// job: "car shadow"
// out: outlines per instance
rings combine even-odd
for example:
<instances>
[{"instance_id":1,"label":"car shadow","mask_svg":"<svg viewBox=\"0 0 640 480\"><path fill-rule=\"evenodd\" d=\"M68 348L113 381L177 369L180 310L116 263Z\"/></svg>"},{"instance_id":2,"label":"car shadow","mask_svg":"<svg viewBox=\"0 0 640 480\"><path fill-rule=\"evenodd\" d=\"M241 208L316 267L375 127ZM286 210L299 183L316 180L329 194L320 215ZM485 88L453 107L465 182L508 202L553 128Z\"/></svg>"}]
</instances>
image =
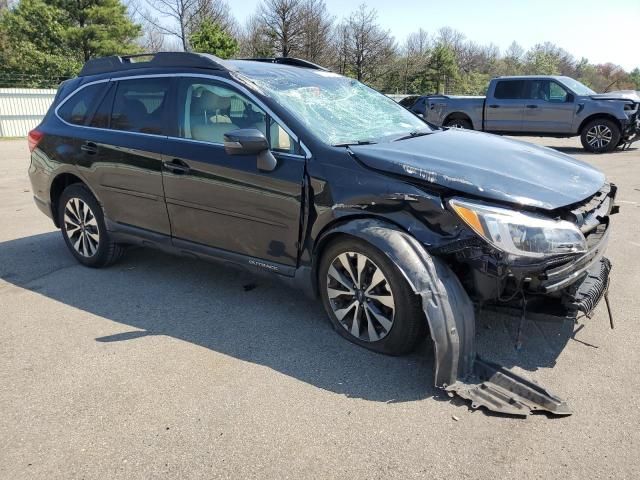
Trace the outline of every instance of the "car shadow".
<instances>
[{"instance_id":1,"label":"car shadow","mask_svg":"<svg viewBox=\"0 0 640 480\"><path fill-rule=\"evenodd\" d=\"M314 386L346 396L381 402L407 402L432 397L439 400L448 400L447 396L433 385L433 355L430 341L425 341L410 355L399 357L380 355L354 345L341 338L333 331L320 304L274 280L266 280L236 269L139 248L129 250L122 260L111 268L96 270L78 265L66 249L59 232L50 232L0 243L0 278L7 282L83 311L122 324L122 332L91 339L101 343L124 342L140 342L139 348L144 348L144 337L156 335L170 336L245 361L265 366ZM516 366L532 372L541 367L552 367L574 331L570 322L525 322L524 348L518 352L514 348L518 323L510 317L484 312L478 318L478 350L482 356L508 366ZM34 316L30 319L35 322L49 320Z\"/></svg>"},{"instance_id":2,"label":"car shadow","mask_svg":"<svg viewBox=\"0 0 640 480\"><path fill-rule=\"evenodd\" d=\"M586 151L581 147L558 146L552 145L547 145L548 148L551 148L560 152L568 154L577 154L593 156L600 155L607 155L605 154L598 154ZM633 147L624 150L616 149L611 153L620 153L629 151L633 152L633 151L637 150L637 147Z\"/></svg>"}]
</instances>

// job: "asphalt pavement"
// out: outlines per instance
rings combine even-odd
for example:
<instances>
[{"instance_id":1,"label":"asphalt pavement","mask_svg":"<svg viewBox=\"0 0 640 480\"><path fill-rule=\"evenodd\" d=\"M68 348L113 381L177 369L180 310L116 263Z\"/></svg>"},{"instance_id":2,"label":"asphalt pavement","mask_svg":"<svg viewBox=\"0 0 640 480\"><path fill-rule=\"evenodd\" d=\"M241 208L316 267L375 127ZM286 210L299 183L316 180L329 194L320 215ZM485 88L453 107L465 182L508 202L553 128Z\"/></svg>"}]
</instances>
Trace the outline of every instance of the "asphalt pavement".
<instances>
[{"instance_id":1,"label":"asphalt pavement","mask_svg":"<svg viewBox=\"0 0 640 480\"><path fill-rule=\"evenodd\" d=\"M486 414L433 388L432 348L426 341L415 353L404 357L384 357L353 345L333 332L320 305L281 285L232 269L139 248L129 250L122 261L110 268L96 271L78 265L67 251L60 233L34 205L27 175L29 159L26 140L0 141L0 479L302 478L599 479L636 479L640 468L640 258L640 148L606 155L586 155L576 139L526 139L550 146L600 167L619 188L620 215L615 216L608 254L614 265L610 295L617 328L610 330L605 305L600 305L594 317L577 326L567 322L526 322L523 350L514 350L516 324L510 318L487 313L478 319L478 345L483 356L519 371L565 399L576 413L563 419L537 415L523 419Z\"/></svg>"}]
</instances>

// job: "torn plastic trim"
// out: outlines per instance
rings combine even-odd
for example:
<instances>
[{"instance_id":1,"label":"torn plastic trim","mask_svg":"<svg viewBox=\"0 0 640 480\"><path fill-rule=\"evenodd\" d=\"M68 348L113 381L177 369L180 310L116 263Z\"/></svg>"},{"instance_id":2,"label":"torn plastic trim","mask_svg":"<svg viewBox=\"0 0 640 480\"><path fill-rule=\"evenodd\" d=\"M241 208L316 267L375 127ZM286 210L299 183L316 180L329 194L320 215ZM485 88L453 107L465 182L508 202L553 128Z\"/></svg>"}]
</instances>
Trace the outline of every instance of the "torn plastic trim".
<instances>
[{"instance_id":1,"label":"torn plastic trim","mask_svg":"<svg viewBox=\"0 0 640 480\"><path fill-rule=\"evenodd\" d=\"M571 415L572 413L566 402L548 391L536 383L514 373L497 364L483 360L477 356L474 362L474 374L472 378L459 381L445 389L448 391L470 401L473 409L483 406L490 410L510 415L526 416L537 411L546 411L559 416Z\"/></svg>"},{"instance_id":2,"label":"torn plastic trim","mask_svg":"<svg viewBox=\"0 0 640 480\"><path fill-rule=\"evenodd\" d=\"M472 408L484 407L489 410L510 415L527 415L539 411L546 411L558 415L567 415L571 413L565 402L533 382L498 365L482 360L475 353L475 315L472 303L458 278L444 262L436 257L432 257L414 237L388 223L374 219L358 219L337 226L324 234L345 233L366 241L385 253L399 269L415 293L421 297L423 310L428 323L435 353L434 369L435 386L444 389L451 395L455 394L472 402Z\"/></svg>"}]
</instances>

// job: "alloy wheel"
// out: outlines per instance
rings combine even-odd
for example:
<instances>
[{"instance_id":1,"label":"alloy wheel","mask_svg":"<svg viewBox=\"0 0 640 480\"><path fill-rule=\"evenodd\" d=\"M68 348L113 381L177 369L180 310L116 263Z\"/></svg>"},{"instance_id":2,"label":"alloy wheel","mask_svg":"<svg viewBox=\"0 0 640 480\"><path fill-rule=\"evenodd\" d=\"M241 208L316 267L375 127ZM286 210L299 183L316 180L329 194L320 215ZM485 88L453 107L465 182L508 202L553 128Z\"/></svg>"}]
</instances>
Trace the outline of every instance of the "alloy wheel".
<instances>
[{"instance_id":1,"label":"alloy wheel","mask_svg":"<svg viewBox=\"0 0 640 480\"><path fill-rule=\"evenodd\" d=\"M612 139L613 134L610 128L606 125L598 124L590 128L587 133L586 138L587 143L593 148L598 149L602 149L609 145Z\"/></svg>"},{"instance_id":2,"label":"alloy wheel","mask_svg":"<svg viewBox=\"0 0 640 480\"><path fill-rule=\"evenodd\" d=\"M94 256L97 252L100 240L100 233L96 218L89 205L79 198L75 197L68 200L64 212L64 229L69 240L75 251L82 256L88 258Z\"/></svg>"},{"instance_id":3,"label":"alloy wheel","mask_svg":"<svg viewBox=\"0 0 640 480\"><path fill-rule=\"evenodd\" d=\"M388 280L380 268L369 258L361 253L353 252L345 252L337 256L331 263L328 270L326 286L329 302L334 314L342 326L353 336L363 341L370 342L378 341L387 336L393 326L395 307L394 298Z\"/></svg>"}]
</instances>

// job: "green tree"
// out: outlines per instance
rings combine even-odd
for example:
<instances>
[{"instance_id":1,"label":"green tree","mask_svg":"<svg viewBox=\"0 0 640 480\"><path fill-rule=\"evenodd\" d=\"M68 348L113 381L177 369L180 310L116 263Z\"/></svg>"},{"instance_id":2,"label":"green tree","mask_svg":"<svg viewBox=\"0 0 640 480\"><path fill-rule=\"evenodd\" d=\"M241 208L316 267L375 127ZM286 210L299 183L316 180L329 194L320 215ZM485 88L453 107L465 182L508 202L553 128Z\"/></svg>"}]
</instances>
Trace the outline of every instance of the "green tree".
<instances>
[{"instance_id":1,"label":"green tree","mask_svg":"<svg viewBox=\"0 0 640 480\"><path fill-rule=\"evenodd\" d=\"M141 34L141 26L134 23L128 16L126 6L119 0L47 0L50 4L66 12L67 16L65 34L66 39L83 61L87 61L91 58L116 54L126 54L135 53L139 51L134 42Z\"/></svg>"},{"instance_id":2,"label":"green tree","mask_svg":"<svg viewBox=\"0 0 640 480\"><path fill-rule=\"evenodd\" d=\"M451 48L443 44L437 44L433 50L429 59L428 66L433 73L436 89L436 93L443 93L443 87L447 80L455 80L458 75L458 71L455 52Z\"/></svg>"},{"instance_id":3,"label":"green tree","mask_svg":"<svg viewBox=\"0 0 640 480\"><path fill-rule=\"evenodd\" d=\"M209 19L203 19L189 37L189 43L193 51L203 53L209 53L225 59L230 58L236 54L238 50L238 42L228 33L223 30L220 26Z\"/></svg>"},{"instance_id":4,"label":"green tree","mask_svg":"<svg viewBox=\"0 0 640 480\"><path fill-rule=\"evenodd\" d=\"M632 84L633 82L634 87L636 90L640 90L640 68L637 67L629 73L629 80Z\"/></svg>"},{"instance_id":5,"label":"green tree","mask_svg":"<svg viewBox=\"0 0 640 480\"><path fill-rule=\"evenodd\" d=\"M22 0L15 8L2 14L0 18L0 80L3 86L45 87L57 84L60 78L66 78L78 72L82 65L80 59L74 54L65 36L67 21L65 12L40 0Z\"/></svg>"},{"instance_id":6,"label":"green tree","mask_svg":"<svg viewBox=\"0 0 640 480\"><path fill-rule=\"evenodd\" d=\"M125 6L118 0L22 0L0 16L0 75L4 85L41 87L57 85L61 79L76 75L85 61L92 57L119 54L134 53L137 49L134 41L140 34L140 27L128 18Z\"/></svg>"}]
</instances>

